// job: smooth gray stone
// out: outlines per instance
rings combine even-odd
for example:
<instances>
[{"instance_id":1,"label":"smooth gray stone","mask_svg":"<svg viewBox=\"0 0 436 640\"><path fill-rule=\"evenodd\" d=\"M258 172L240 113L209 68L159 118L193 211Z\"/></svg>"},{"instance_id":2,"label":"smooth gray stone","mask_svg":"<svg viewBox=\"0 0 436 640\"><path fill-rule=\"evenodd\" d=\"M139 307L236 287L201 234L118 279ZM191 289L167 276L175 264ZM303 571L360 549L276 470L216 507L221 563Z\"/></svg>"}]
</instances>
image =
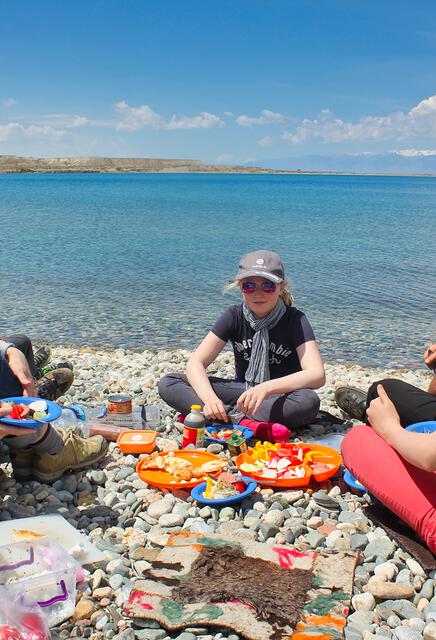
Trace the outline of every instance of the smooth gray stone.
<instances>
[{"instance_id":1,"label":"smooth gray stone","mask_svg":"<svg viewBox=\"0 0 436 640\"><path fill-rule=\"evenodd\" d=\"M424 614L426 622L429 622L436 621L436 603L431 602L425 607Z\"/></svg>"},{"instance_id":2,"label":"smooth gray stone","mask_svg":"<svg viewBox=\"0 0 436 640\"><path fill-rule=\"evenodd\" d=\"M411 584L411 573L409 569L404 569L400 570L396 577L395 582L405 584Z\"/></svg>"},{"instance_id":3,"label":"smooth gray stone","mask_svg":"<svg viewBox=\"0 0 436 640\"><path fill-rule=\"evenodd\" d=\"M374 611L357 611L348 616L347 623L349 625L356 628L360 631L367 630L372 630L372 625L374 617Z\"/></svg>"},{"instance_id":4,"label":"smooth gray stone","mask_svg":"<svg viewBox=\"0 0 436 640\"><path fill-rule=\"evenodd\" d=\"M393 541L386 537L382 537L374 540L367 545L364 550L364 556L368 558L373 555L377 556L382 556L385 561L394 554L395 549L395 545Z\"/></svg>"},{"instance_id":5,"label":"smooth gray stone","mask_svg":"<svg viewBox=\"0 0 436 640\"><path fill-rule=\"evenodd\" d=\"M349 511L343 511L339 513L338 518L338 522L345 523L349 523L353 524L358 521L368 522L366 517L363 514Z\"/></svg>"},{"instance_id":6,"label":"smooth gray stone","mask_svg":"<svg viewBox=\"0 0 436 640\"><path fill-rule=\"evenodd\" d=\"M402 599L395 600L391 599L390 600L386 600L380 603L376 607L376 611L385 621L391 614L397 614L402 619L417 618L421 618L423 617L416 607L411 604L408 600Z\"/></svg>"},{"instance_id":7,"label":"smooth gray stone","mask_svg":"<svg viewBox=\"0 0 436 640\"><path fill-rule=\"evenodd\" d=\"M307 541L311 548L315 549L322 544L326 537L316 531L311 531L305 535L304 538Z\"/></svg>"},{"instance_id":8,"label":"smooth gray stone","mask_svg":"<svg viewBox=\"0 0 436 640\"><path fill-rule=\"evenodd\" d=\"M135 632L134 637L137 640L162 640L167 637L167 633L164 629L158 628L160 629L143 629Z\"/></svg>"},{"instance_id":9,"label":"smooth gray stone","mask_svg":"<svg viewBox=\"0 0 436 640\"><path fill-rule=\"evenodd\" d=\"M389 615L386 621L388 625L389 626L393 629L394 629L401 624L401 619L395 614Z\"/></svg>"},{"instance_id":10,"label":"smooth gray stone","mask_svg":"<svg viewBox=\"0 0 436 640\"><path fill-rule=\"evenodd\" d=\"M259 528L259 532L263 534L263 538L265 541L273 537L278 533L279 533L279 529L277 526L270 524L266 523L262 523Z\"/></svg>"},{"instance_id":11,"label":"smooth gray stone","mask_svg":"<svg viewBox=\"0 0 436 640\"><path fill-rule=\"evenodd\" d=\"M399 626L394 629L394 634L398 640L422 640L422 634L415 630L411 628L403 626Z\"/></svg>"},{"instance_id":12,"label":"smooth gray stone","mask_svg":"<svg viewBox=\"0 0 436 640\"><path fill-rule=\"evenodd\" d=\"M362 638L362 634L360 630L354 627L347 625L344 630L344 632L345 640L361 640Z\"/></svg>"},{"instance_id":13,"label":"smooth gray stone","mask_svg":"<svg viewBox=\"0 0 436 640\"><path fill-rule=\"evenodd\" d=\"M364 534L360 534L356 533L351 536L350 540L351 548L355 550L360 549L362 549L367 546L368 542L368 537Z\"/></svg>"},{"instance_id":14,"label":"smooth gray stone","mask_svg":"<svg viewBox=\"0 0 436 640\"><path fill-rule=\"evenodd\" d=\"M432 598L434 594L435 588L435 584L434 580L428 579L427 579L424 583L419 594L421 598L426 598L430 601Z\"/></svg>"}]
</instances>

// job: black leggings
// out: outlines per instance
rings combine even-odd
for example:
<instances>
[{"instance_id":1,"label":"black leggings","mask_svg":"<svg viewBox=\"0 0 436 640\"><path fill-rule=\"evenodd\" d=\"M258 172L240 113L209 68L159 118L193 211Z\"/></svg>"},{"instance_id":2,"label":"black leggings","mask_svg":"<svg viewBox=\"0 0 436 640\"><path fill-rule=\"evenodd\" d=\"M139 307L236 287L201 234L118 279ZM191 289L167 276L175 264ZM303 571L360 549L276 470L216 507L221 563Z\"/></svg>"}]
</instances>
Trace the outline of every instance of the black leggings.
<instances>
[{"instance_id":1,"label":"black leggings","mask_svg":"<svg viewBox=\"0 0 436 640\"><path fill-rule=\"evenodd\" d=\"M375 382L371 385L367 394L367 408L373 399L378 398L377 387L378 384L382 384L388 396L394 404L396 409L399 414L402 426L405 427L418 422L431 421L436 419L436 396L429 393L400 380L394 379L386 379Z\"/></svg>"}]
</instances>

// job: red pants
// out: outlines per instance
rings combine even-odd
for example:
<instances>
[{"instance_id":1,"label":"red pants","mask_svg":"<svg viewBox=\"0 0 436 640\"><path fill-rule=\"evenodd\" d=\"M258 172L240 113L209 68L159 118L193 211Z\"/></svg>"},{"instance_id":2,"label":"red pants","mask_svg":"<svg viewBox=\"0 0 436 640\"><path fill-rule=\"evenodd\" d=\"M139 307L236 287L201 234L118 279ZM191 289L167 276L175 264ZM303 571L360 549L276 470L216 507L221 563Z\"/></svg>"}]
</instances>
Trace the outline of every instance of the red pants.
<instances>
[{"instance_id":1,"label":"red pants","mask_svg":"<svg viewBox=\"0 0 436 640\"><path fill-rule=\"evenodd\" d=\"M419 469L406 461L389 445L368 426L361 426L353 427L345 437L342 444L342 452L344 463L353 475L375 496L392 511L413 528L425 541L432 552L436 554L436 472L430 472Z\"/></svg>"}]
</instances>

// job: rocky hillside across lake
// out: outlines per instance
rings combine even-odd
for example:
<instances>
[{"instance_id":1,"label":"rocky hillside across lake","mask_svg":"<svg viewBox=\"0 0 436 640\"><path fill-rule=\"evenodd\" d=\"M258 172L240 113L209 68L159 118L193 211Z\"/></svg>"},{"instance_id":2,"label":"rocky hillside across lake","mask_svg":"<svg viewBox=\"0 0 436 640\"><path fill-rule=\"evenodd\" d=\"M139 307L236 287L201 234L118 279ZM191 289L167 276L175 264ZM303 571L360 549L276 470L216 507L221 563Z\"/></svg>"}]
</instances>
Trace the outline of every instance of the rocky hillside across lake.
<instances>
[{"instance_id":1,"label":"rocky hillside across lake","mask_svg":"<svg viewBox=\"0 0 436 640\"><path fill-rule=\"evenodd\" d=\"M277 170L270 170L264 168L220 165L211 165L198 160L138 158L74 157L38 158L0 155L0 173L157 173L283 173L294 173L289 171Z\"/></svg>"}]
</instances>

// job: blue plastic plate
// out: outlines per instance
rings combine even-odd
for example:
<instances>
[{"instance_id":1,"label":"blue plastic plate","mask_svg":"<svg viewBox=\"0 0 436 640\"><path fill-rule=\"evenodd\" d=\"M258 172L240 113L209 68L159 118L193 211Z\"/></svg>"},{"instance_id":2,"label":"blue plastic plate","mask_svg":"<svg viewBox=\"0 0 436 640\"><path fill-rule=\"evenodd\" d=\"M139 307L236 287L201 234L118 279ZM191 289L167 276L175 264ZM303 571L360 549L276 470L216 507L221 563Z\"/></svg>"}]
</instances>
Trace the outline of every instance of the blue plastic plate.
<instances>
[{"instance_id":1,"label":"blue plastic plate","mask_svg":"<svg viewBox=\"0 0 436 640\"><path fill-rule=\"evenodd\" d=\"M366 492L366 488L354 477L348 469L345 469L343 477L345 483L350 487L363 493Z\"/></svg>"},{"instance_id":2,"label":"blue plastic plate","mask_svg":"<svg viewBox=\"0 0 436 640\"><path fill-rule=\"evenodd\" d=\"M223 425L219 425L207 426L205 429L205 441L209 442L209 443L213 442L226 445L228 444L228 441L224 439L218 439L206 434L210 433L216 433L225 428L233 429L237 429L241 432L243 437L247 440L253 437L254 433L251 429L238 425L230 424L232 425L221 424Z\"/></svg>"},{"instance_id":3,"label":"blue plastic plate","mask_svg":"<svg viewBox=\"0 0 436 640\"><path fill-rule=\"evenodd\" d=\"M422 422L413 424L407 427L406 426L406 430L415 432L420 433L431 433L435 431L436 431L436 421L429 421L425 422Z\"/></svg>"},{"instance_id":4,"label":"blue plastic plate","mask_svg":"<svg viewBox=\"0 0 436 640\"><path fill-rule=\"evenodd\" d=\"M224 506L235 504L241 501L249 495L254 492L258 484L251 478L244 476L239 477L246 485L245 491L237 495L222 499L210 499L204 498L203 494L206 488L206 482L203 482L192 489L191 495L197 502L215 507Z\"/></svg>"},{"instance_id":5,"label":"blue plastic plate","mask_svg":"<svg viewBox=\"0 0 436 640\"><path fill-rule=\"evenodd\" d=\"M41 427L41 422L48 423L53 421L60 417L62 412L61 406L54 402L44 399L47 404L47 418L38 420L26 419L19 420L6 417L0 418L1 423L16 427L33 429ZM6 402L10 401L16 404L21 404L28 405L35 401L41 400L41 398L31 397L10 397L6 398L2 398L1 401Z\"/></svg>"}]
</instances>

